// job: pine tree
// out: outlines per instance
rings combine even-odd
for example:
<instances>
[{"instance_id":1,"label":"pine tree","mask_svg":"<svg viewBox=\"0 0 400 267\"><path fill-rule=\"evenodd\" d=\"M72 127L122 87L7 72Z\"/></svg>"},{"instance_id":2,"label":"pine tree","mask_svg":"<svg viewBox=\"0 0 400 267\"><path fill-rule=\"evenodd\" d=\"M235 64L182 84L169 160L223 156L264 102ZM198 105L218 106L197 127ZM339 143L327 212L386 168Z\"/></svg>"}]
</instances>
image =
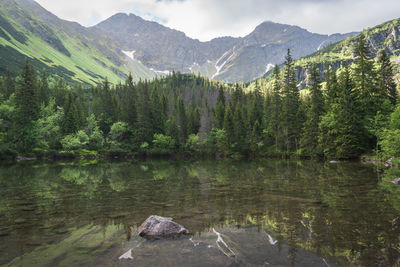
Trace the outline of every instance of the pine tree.
<instances>
[{"instance_id":1,"label":"pine tree","mask_svg":"<svg viewBox=\"0 0 400 267\"><path fill-rule=\"evenodd\" d=\"M48 105L50 93L48 83L46 74L43 72L40 80L38 96L39 102L41 104Z\"/></svg>"},{"instance_id":2,"label":"pine tree","mask_svg":"<svg viewBox=\"0 0 400 267\"><path fill-rule=\"evenodd\" d=\"M293 60L290 53L290 49L288 49L287 55L285 59L285 64L283 84L282 95L283 101L282 105L283 105L282 125L283 133L285 138L286 152L288 153L292 151L297 150L298 146L298 135L300 131L300 127L298 118L299 106L299 94L294 74L293 64Z\"/></svg>"},{"instance_id":3,"label":"pine tree","mask_svg":"<svg viewBox=\"0 0 400 267\"><path fill-rule=\"evenodd\" d=\"M123 104L122 110L123 120L127 122L131 127L135 127L136 126L137 118L137 102L136 104L137 94L136 89L133 83L133 78L130 72L127 80L124 87L125 91L124 96L122 100L122 106Z\"/></svg>"},{"instance_id":4,"label":"pine tree","mask_svg":"<svg viewBox=\"0 0 400 267\"><path fill-rule=\"evenodd\" d=\"M214 123L216 128L221 129L223 128L223 123L225 115L225 94L222 86L220 86L218 91L218 95L215 109L214 116Z\"/></svg>"},{"instance_id":5,"label":"pine tree","mask_svg":"<svg viewBox=\"0 0 400 267\"><path fill-rule=\"evenodd\" d=\"M376 88L377 88L375 79L376 75L374 69L373 61L370 55L370 51L364 34L360 34L358 43L355 50L356 58L354 70L354 79L357 90L359 90L360 94L360 102L364 115L372 117L374 116L379 108L379 103L376 103Z\"/></svg>"},{"instance_id":6,"label":"pine tree","mask_svg":"<svg viewBox=\"0 0 400 267\"><path fill-rule=\"evenodd\" d=\"M184 103L182 96L179 96L178 99L177 103L178 121L178 125L180 129L180 133L181 141L183 144L186 140L188 135L187 126L187 116Z\"/></svg>"},{"instance_id":7,"label":"pine tree","mask_svg":"<svg viewBox=\"0 0 400 267\"><path fill-rule=\"evenodd\" d=\"M4 96L7 100L9 98L11 94L15 93L15 80L12 76L10 72L7 69L5 79L4 81L5 85L5 91Z\"/></svg>"},{"instance_id":8,"label":"pine tree","mask_svg":"<svg viewBox=\"0 0 400 267\"><path fill-rule=\"evenodd\" d=\"M339 92L336 71L332 70L332 66L328 66L325 75L326 86L325 89L326 93L325 102L326 107L325 105L326 110L329 110L332 105L336 100L337 102Z\"/></svg>"},{"instance_id":9,"label":"pine tree","mask_svg":"<svg viewBox=\"0 0 400 267\"><path fill-rule=\"evenodd\" d=\"M150 103L149 90L147 82L143 83L145 84L140 84L141 89L139 94L139 98L137 114L138 117L137 122L137 129L136 127L137 132L136 136L138 140L137 140L140 144L144 142L151 143L153 136L153 132L151 120L152 117Z\"/></svg>"},{"instance_id":10,"label":"pine tree","mask_svg":"<svg viewBox=\"0 0 400 267\"><path fill-rule=\"evenodd\" d=\"M281 114L282 106L280 92L281 88L280 71L278 65L275 65L273 75L274 82L273 83L273 87L271 101L271 112L269 124L270 131L271 131L275 139L275 147L277 151L278 149L278 145L281 133L280 134Z\"/></svg>"},{"instance_id":11,"label":"pine tree","mask_svg":"<svg viewBox=\"0 0 400 267\"><path fill-rule=\"evenodd\" d=\"M303 129L301 141L301 146L305 154L309 156L315 156L322 153L319 148L319 138L320 134L319 127L320 119L324 112L324 101L321 89L321 84L320 75L316 65L314 63L311 68L310 77L311 86L309 90L310 98L310 104L309 108L307 112L306 121Z\"/></svg>"},{"instance_id":12,"label":"pine tree","mask_svg":"<svg viewBox=\"0 0 400 267\"><path fill-rule=\"evenodd\" d=\"M150 101L151 99L151 113L152 115L151 119L152 123L152 128L154 132L155 133L159 133L164 134L165 132L165 122L163 112L164 114L162 100L159 94L161 94L160 93L157 86L152 90Z\"/></svg>"},{"instance_id":13,"label":"pine tree","mask_svg":"<svg viewBox=\"0 0 400 267\"><path fill-rule=\"evenodd\" d=\"M234 139L233 143L237 143L236 147L238 151L245 151L246 146L246 142L248 134L247 133L247 129L245 121L246 115L243 109L242 105L237 105L235 106L235 110L233 115L234 135Z\"/></svg>"},{"instance_id":14,"label":"pine tree","mask_svg":"<svg viewBox=\"0 0 400 267\"><path fill-rule=\"evenodd\" d=\"M379 53L378 60L379 67L378 72L378 84L380 92L381 92L389 99L393 106L395 106L397 102L397 93L396 84L394 80L393 71L393 67L387 54L384 49Z\"/></svg>"},{"instance_id":15,"label":"pine tree","mask_svg":"<svg viewBox=\"0 0 400 267\"><path fill-rule=\"evenodd\" d=\"M243 91L239 84L236 84L235 89L233 92L232 97L233 104L236 105L240 103L241 103L243 95Z\"/></svg>"},{"instance_id":16,"label":"pine tree","mask_svg":"<svg viewBox=\"0 0 400 267\"><path fill-rule=\"evenodd\" d=\"M14 129L14 135L17 148L20 152L28 152L34 147L36 140L36 120L38 120L40 108L37 96L37 84L34 71L30 64L26 61L21 74L21 78L19 81L15 94L15 106Z\"/></svg>"},{"instance_id":17,"label":"pine tree","mask_svg":"<svg viewBox=\"0 0 400 267\"><path fill-rule=\"evenodd\" d=\"M69 93L66 98L64 107L63 108L64 113L61 119L61 130L64 135L72 134L77 132L79 128L79 116L77 108L75 104L75 100L73 94Z\"/></svg>"},{"instance_id":18,"label":"pine tree","mask_svg":"<svg viewBox=\"0 0 400 267\"><path fill-rule=\"evenodd\" d=\"M362 143L365 138L362 122L362 114L359 102L359 90L355 89L355 85L351 79L348 67L345 67L339 77L339 93L337 98L327 114L323 118L321 124L321 132L322 130L321 140L324 150L326 156L338 158L353 158L358 156L362 153L363 149Z\"/></svg>"},{"instance_id":19,"label":"pine tree","mask_svg":"<svg viewBox=\"0 0 400 267\"><path fill-rule=\"evenodd\" d=\"M200 126L200 108L193 104L189 106L188 125L188 134L197 134L199 130Z\"/></svg>"},{"instance_id":20,"label":"pine tree","mask_svg":"<svg viewBox=\"0 0 400 267\"><path fill-rule=\"evenodd\" d=\"M256 87L254 91L250 96L250 100L249 121L249 125L254 125L257 121L260 126L261 126L263 119L263 101L258 83L256 83ZM259 133L256 134L260 134L260 131Z\"/></svg>"},{"instance_id":21,"label":"pine tree","mask_svg":"<svg viewBox=\"0 0 400 267\"><path fill-rule=\"evenodd\" d=\"M250 146L251 150L254 156L255 155L258 150L258 146L260 139L261 126L259 122L260 121L255 121L255 122L252 128Z\"/></svg>"},{"instance_id":22,"label":"pine tree","mask_svg":"<svg viewBox=\"0 0 400 267\"><path fill-rule=\"evenodd\" d=\"M228 143L231 145L233 145L235 137L235 133L233 117L232 104L230 104L232 103L228 104L226 109L225 114L223 125L223 129L225 130L227 137Z\"/></svg>"}]
</instances>

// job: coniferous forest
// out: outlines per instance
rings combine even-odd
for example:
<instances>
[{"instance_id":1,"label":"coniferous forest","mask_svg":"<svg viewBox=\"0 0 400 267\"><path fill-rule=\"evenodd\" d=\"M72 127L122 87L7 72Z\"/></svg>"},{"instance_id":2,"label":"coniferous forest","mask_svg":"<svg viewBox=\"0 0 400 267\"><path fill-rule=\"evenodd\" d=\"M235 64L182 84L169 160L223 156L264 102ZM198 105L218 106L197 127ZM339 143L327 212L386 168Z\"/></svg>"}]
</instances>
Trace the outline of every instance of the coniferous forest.
<instances>
[{"instance_id":1,"label":"coniferous forest","mask_svg":"<svg viewBox=\"0 0 400 267\"><path fill-rule=\"evenodd\" d=\"M124 83L112 85L107 80L95 87L82 84L68 84L62 79L49 76L33 68L27 61L19 77L12 77L10 72L0 79L0 158L31 157L91 157L98 156L117 157L141 155L175 155L233 157L238 156L263 157L288 157L337 158L342 159L357 158L366 154L374 154L386 158L400 156L400 106L396 106L398 99L392 66L387 54L382 50L376 58L371 57L364 37L361 35L356 48L356 60L352 65L341 67L337 71L328 66L323 73L316 65L308 66L309 89L298 90L290 49L283 67L275 66L271 80L273 85L268 88L255 81L255 90L250 90L243 84L227 84L210 80L199 75L174 73L166 77L134 83L131 74Z\"/></svg>"}]
</instances>

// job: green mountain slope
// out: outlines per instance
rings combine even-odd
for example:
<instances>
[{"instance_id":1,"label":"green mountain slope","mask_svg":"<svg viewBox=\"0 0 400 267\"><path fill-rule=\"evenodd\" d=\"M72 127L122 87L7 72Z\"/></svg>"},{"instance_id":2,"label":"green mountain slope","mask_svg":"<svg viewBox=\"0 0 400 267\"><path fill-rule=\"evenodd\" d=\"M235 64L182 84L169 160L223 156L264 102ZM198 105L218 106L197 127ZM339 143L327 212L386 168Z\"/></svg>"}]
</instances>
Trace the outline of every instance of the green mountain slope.
<instances>
[{"instance_id":1,"label":"green mountain slope","mask_svg":"<svg viewBox=\"0 0 400 267\"><path fill-rule=\"evenodd\" d=\"M60 19L44 9L33 0L2 0L2 7L0 11L0 73L4 73L7 69L14 75L18 74L27 57L36 68L51 74L55 74L69 81L81 82L95 84L101 81L106 77L112 82L118 82L125 78L130 71L136 80L140 78L153 78L156 74L140 63L123 54L109 38L99 30L90 30L76 23L65 21Z\"/></svg>"},{"instance_id":2,"label":"green mountain slope","mask_svg":"<svg viewBox=\"0 0 400 267\"><path fill-rule=\"evenodd\" d=\"M359 35L347 38L346 39L337 43L328 46L314 53L295 61L295 72L300 90L308 87L309 67L310 69L311 64L316 63L322 74L328 65L330 65L336 70L343 66L345 66L353 63L355 59L355 46L359 39ZM362 32L366 37L371 53L372 58L376 56L380 50L384 49L390 57L392 62L394 63L394 69L396 73L396 80L399 85L400 83L400 18L386 22L380 25L367 29ZM270 79L272 75L272 70L257 82L268 88L271 86ZM255 83L250 83L249 89L255 88Z\"/></svg>"}]
</instances>

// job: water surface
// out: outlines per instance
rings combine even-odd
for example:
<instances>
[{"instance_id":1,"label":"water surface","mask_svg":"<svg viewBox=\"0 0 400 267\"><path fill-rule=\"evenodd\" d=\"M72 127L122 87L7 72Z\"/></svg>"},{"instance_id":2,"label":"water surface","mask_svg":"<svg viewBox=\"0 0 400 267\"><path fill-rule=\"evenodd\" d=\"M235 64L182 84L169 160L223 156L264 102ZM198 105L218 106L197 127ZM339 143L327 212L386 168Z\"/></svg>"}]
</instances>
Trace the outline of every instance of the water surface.
<instances>
[{"instance_id":1,"label":"water surface","mask_svg":"<svg viewBox=\"0 0 400 267\"><path fill-rule=\"evenodd\" d=\"M395 170L379 171L374 167L351 162L336 164L322 163L311 161L284 161L268 160L246 161L204 161L151 160L147 161L50 163L46 162L27 162L0 167L0 265L11 266L379 266L400 266L400 188L388 181L396 175ZM147 241L137 236L137 227L151 214L172 217L191 231L192 235L186 237L156 241Z\"/></svg>"}]
</instances>

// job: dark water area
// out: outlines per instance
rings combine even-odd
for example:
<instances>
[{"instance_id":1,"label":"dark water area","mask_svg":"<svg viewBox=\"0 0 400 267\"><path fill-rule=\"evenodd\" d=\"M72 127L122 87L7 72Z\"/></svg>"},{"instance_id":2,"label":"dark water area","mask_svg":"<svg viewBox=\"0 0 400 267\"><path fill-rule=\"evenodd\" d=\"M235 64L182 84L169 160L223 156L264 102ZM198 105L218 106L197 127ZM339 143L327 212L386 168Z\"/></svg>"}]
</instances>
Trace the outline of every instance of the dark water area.
<instances>
[{"instance_id":1,"label":"dark water area","mask_svg":"<svg viewBox=\"0 0 400 267\"><path fill-rule=\"evenodd\" d=\"M375 167L355 162L346 162L335 164L311 161L247 160L202 161L149 160L108 162L86 161L57 163L41 162L22 162L17 164L0 166L0 266L359 266L400 266L400 186L392 184L390 180L400 175L396 169L379 170ZM172 218L190 230L191 235L178 238L153 241L148 241L137 236L137 227L149 216L153 214Z\"/></svg>"}]
</instances>

